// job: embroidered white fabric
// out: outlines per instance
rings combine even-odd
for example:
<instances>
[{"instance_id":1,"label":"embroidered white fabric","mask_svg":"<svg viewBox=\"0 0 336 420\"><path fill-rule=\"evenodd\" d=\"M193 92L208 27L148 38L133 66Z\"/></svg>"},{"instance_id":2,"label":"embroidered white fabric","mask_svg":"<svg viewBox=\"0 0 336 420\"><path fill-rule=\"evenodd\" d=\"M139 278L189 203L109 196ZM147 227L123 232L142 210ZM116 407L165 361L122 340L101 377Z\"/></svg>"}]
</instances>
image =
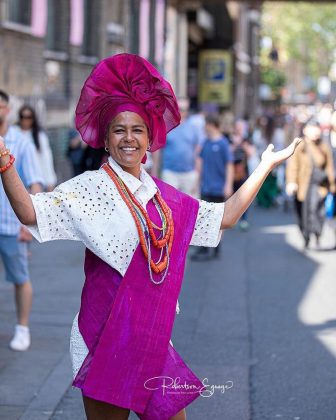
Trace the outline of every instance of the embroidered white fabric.
<instances>
[{"instance_id":1,"label":"embroidered white fabric","mask_svg":"<svg viewBox=\"0 0 336 420\"><path fill-rule=\"evenodd\" d=\"M72 325L70 341L70 352L72 363L73 378L75 378L86 357L88 353L88 349L84 340L79 330L78 323L78 317L79 313L77 313L75 317Z\"/></svg>"},{"instance_id":2,"label":"embroidered white fabric","mask_svg":"<svg viewBox=\"0 0 336 420\"><path fill-rule=\"evenodd\" d=\"M131 214L116 187L102 168L98 170L86 172L61 184L53 192L31 195L37 219L37 225L28 227L35 238L40 242L63 239L76 240L80 241L95 254L124 276L139 242L137 230ZM190 245L213 247L217 246L220 240L222 232L220 228L224 210L224 203L210 203L201 200L193 234ZM109 163L141 204L145 207L150 199L154 196L157 190L156 184L143 168L141 169L140 180L125 171L110 157ZM78 329L76 316L73 323L71 342L71 352L74 371L81 365L87 355L87 348ZM175 311L179 313L179 302Z\"/></svg>"}]
</instances>

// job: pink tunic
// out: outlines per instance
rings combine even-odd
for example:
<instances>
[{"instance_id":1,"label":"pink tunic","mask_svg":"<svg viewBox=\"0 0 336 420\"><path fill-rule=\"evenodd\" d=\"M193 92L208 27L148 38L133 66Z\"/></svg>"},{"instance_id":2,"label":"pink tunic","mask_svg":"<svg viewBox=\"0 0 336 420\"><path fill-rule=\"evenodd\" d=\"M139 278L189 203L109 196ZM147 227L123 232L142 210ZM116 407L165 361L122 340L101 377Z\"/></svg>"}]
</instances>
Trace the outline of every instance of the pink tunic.
<instances>
[{"instance_id":1,"label":"pink tunic","mask_svg":"<svg viewBox=\"0 0 336 420\"><path fill-rule=\"evenodd\" d=\"M177 299L181 289L187 251L194 229L199 205L198 201L180 192L159 180L155 181L173 214L175 233L170 259L168 275L162 284L156 286L149 278L148 264L139 245L124 277L90 251L86 250L85 268L86 280L83 288L79 318L79 329L89 350L88 354L75 379L73 385L82 389L83 395L136 411L143 420L167 420L199 396L204 386L188 367L169 342L173 327ZM159 216L151 200L146 207L151 219L156 223L160 223ZM174 387L174 382L183 385L181 389ZM154 260L158 257L158 253L154 252Z\"/></svg>"}]
</instances>

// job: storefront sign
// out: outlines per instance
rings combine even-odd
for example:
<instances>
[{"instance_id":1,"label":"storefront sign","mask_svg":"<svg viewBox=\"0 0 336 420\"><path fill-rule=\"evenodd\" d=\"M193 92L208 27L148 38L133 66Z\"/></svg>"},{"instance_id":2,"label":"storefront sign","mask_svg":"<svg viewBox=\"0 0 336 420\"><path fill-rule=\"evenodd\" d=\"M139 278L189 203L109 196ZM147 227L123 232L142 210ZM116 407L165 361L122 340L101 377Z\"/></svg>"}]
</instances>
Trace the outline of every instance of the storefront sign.
<instances>
[{"instance_id":1,"label":"storefront sign","mask_svg":"<svg viewBox=\"0 0 336 420\"><path fill-rule=\"evenodd\" d=\"M199 101L201 105L210 104L215 104L219 106L229 106L232 101L232 55L229 51L223 50L204 50L200 52L199 61Z\"/></svg>"}]
</instances>

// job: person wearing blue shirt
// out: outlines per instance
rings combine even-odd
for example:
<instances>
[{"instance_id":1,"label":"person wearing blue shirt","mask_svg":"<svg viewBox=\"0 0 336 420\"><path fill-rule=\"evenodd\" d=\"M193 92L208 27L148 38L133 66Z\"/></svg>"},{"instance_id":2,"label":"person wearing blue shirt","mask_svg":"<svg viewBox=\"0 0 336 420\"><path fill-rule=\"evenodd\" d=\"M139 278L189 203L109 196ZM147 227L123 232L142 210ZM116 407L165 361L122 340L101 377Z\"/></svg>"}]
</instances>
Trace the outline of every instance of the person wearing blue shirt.
<instances>
[{"instance_id":1,"label":"person wearing blue shirt","mask_svg":"<svg viewBox=\"0 0 336 420\"><path fill-rule=\"evenodd\" d=\"M0 181L0 207L1 211L0 226L0 254L5 270L6 280L13 283L15 292L15 300L17 308L17 324L15 328L14 336L9 345L12 350L23 351L28 349L30 345L30 334L28 324L32 301L32 288L28 268L28 262L27 241L32 237L26 227L22 226L12 209L4 190L1 180ZM15 165L26 187L34 194L42 190L43 178L39 165L37 154L34 144L24 137L17 126L8 126L7 119L9 112L9 97L6 92L0 91L0 136L4 137L7 146L16 159Z\"/></svg>"},{"instance_id":2,"label":"person wearing blue shirt","mask_svg":"<svg viewBox=\"0 0 336 420\"><path fill-rule=\"evenodd\" d=\"M161 177L163 180L179 190L195 197L198 195L197 187L198 181L198 174L196 161L200 150L200 134L198 126L194 123L193 119L187 116L188 110L188 100L179 99L179 105L181 116L181 124L167 134L167 138L166 145L162 152L155 152L153 155L153 168L152 175L158 176L159 172L159 166L161 166Z\"/></svg>"},{"instance_id":3,"label":"person wearing blue shirt","mask_svg":"<svg viewBox=\"0 0 336 420\"><path fill-rule=\"evenodd\" d=\"M201 162L200 169L200 185L201 199L210 202L223 202L233 194L233 157L227 137L223 136L220 130L220 122L218 116L214 114L209 114L206 118L206 123L205 127L207 135L206 139L200 153ZM195 260L205 260L219 255L220 245L213 249L213 254L210 254L210 248L201 247L190 257Z\"/></svg>"}]
</instances>

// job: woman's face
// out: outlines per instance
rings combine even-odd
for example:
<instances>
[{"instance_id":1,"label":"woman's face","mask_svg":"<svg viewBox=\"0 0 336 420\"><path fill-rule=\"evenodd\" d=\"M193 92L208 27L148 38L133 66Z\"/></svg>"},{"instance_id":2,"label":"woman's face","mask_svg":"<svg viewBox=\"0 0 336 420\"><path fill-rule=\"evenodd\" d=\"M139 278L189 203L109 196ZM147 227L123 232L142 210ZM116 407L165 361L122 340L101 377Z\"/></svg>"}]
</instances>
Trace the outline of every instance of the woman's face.
<instances>
[{"instance_id":1,"label":"woman's face","mask_svg":"<svg viewBox=\"0 0 336 420\"><path fill-rule=\"evenodd\" d=\"M304 128L303 133L304 135L308 140L317 141L320 139L321 135L321 131L320 127L312 125L308 125Z\"/></svg>"},{"instance_id":2,"label":"woman's face","mask_svg":"<svg viewBox=\"0 0 336 420\"><path fill-rule=\"evenodd\" d=\"M25 109L25 107L20 113L19 117L19 121L20 127L24 130L30 130L32 126L33 122L33 116L32 112L28 109Z\"/></svg>"},{"instance_id":3,"label":"woman's face","mask_svg":"<svg viewBox=\"0 0 336 420\"><path fill-rule=\"evenodd\" d=\"M106 146L109 150L109 153L114 160L126 171L137 177L140 175L140 164L146 152L149 143L148 130L144 121L138 114L127 111L119 114L111 121L108 132L106 142Z\"/></svg>"}]
</instances>

